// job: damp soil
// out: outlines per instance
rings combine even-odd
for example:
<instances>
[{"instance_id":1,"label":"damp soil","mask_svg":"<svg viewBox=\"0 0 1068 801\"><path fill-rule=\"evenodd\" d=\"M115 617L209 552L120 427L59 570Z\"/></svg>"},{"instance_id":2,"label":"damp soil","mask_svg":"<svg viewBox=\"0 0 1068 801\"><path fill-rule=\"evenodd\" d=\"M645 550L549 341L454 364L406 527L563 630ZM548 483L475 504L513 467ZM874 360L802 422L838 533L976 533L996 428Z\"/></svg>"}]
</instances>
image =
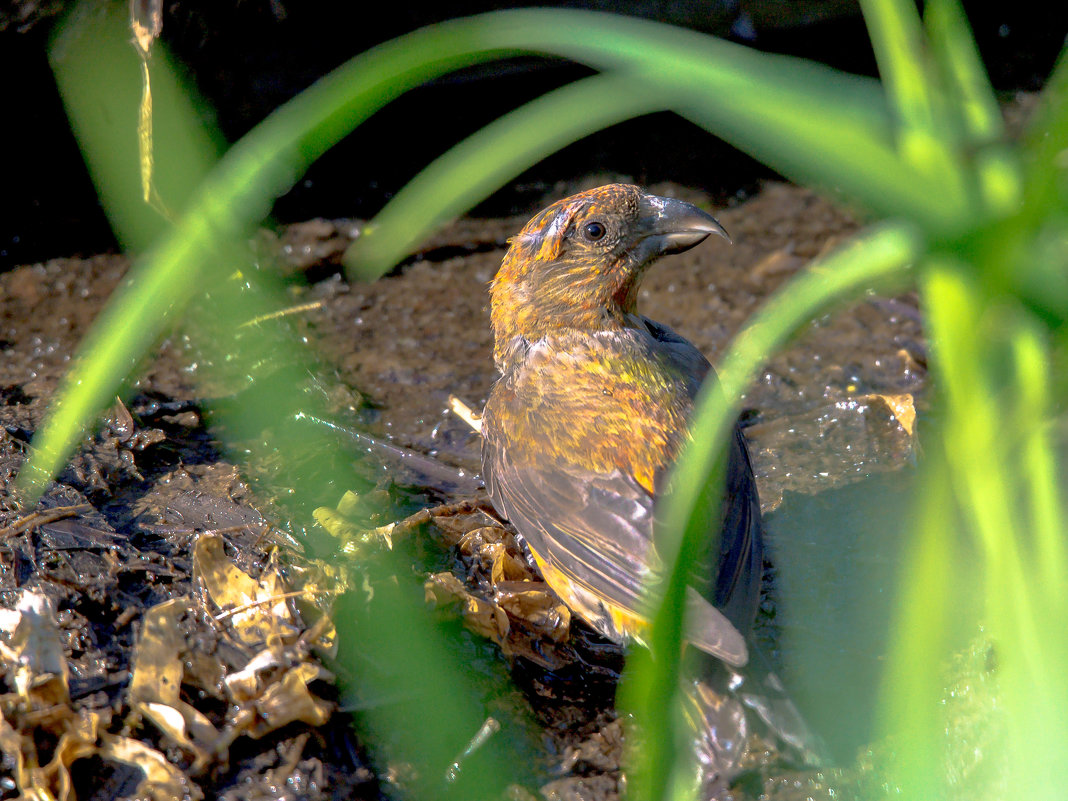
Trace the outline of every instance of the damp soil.
<instances>
[{"instance_id":1,"label":"damp soil","mask_svg":"<svg viewBox=\"0 0 1068 801\"><path fill-rule=\"evenodd\" d=\"M224 545L217 558L259 581L279 552L306 583L310 560L289 532L300 531L250 465L226 455L205 420L205 393L185 339L176 333L146 363L125 405L118 404L52 485L33 519L15 503L14 479L75 348L129 266L121 255L23 265L0 278L0 608L14 610L27 590L51 598L63 654L70 671L69 703L78 715L99 714L105 731L144 742L178 768L186 796L215 798L376 798L404 793L404 769L373 762L326 671L307 684L325 716L300 715L257 730L257 737L238 727L221 686L186 670L181 698L204 713L216 731L235 732L227 752L201 761L134 712L129 686L149 611L174 598L189 598L180 654L209 654L230 672L241 672L256 652L229 640L196 567L195 543L212 536ZM576 621L561 631L552 593L502 595L500 582L536 581L520 545L478 505L478 434L449 410L450 396L480 410L494 379L486 288L522 218L460 221L433 237L416 257L374 284L350 284L339 276L339 255L360 231L358 220L316 220L261 234L290 276L305 279L293 324L322 354L341 393L359 407L358 424L378 442L418 457L389 494L409 511L439 505L429 524L412 528L421 545L428 600L467 624L460 647L509 707L524 707L539 748L525 782L508 790L513 798L608 799L618 796L622 736L612 699L624 655ZM765 601L758 634L779 668L791 649L780 644L776 554L790 551L775 533L790 530L792 506L812 515L809 499L830 497L875 477L908 473L916 451L915 415L925 407L926 347L915 295L869 295L812 323L789 348L773 357L746 395L744 420L769 528L771 593ZM861 227L855 215L811 191L769 182L759 192L715 211L734 242L715 240L658 264L645 279L638 308L693 340L714 363L745 323L785 281ZM758 761L733 798L833 797L840 789L826 774ZM68 772L79 800L137 796L140 771L95 754L73 761ZM0 774L0 798L15 797L18 770L7 739ZM708 206L709 197L674 184L649 188ZM37 746L50 755L58 734L38 729ZM13 668L7 674L6 712L17 708ZM294 624L313 630L319 617L304 609ZM330 659L307 647L292 664ZM558 197L585 187L561 187Z\"/></svg>"}]
</instances>

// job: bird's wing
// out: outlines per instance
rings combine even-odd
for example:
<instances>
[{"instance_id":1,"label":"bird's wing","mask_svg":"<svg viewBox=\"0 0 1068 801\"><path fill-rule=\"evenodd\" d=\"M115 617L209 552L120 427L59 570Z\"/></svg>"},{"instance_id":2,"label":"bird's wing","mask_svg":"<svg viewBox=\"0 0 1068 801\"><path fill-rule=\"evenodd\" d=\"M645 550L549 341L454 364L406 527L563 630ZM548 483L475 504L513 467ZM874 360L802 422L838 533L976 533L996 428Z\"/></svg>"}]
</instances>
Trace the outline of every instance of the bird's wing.
<instances>
[{"instance_id":1,"label":"bird's wing","mask_svg":"<svg viewBox=\"0 0 1068 801\"><path fill-rule=\"evenodd\" d=\"M727 456L724 496L721 512L721 535L718 565L710 599L727 617L746 630L752 624L760 598L760 588L763 571L763 543L759 496L747 446L739 427L735 426Z\"/></svg>"},{"instance_id":2,"label":"bird's wing","mask_svg":"<svg viewBox=\"0 0 1068 801\"><path fill-rule=\"evenodd\" d=\"M748 630L758 605L763 566L763 550L759 499L747 446L739 427L735 426L728 448L724 496L721 512L720 551L718 560L706 559L706 565L716 571L711 575L701 575L700 570L695 571L696 585L710 589L709 600L740 628ZM709 362L696 347L665 324L643 317L642 321L656 341L683 373L696 377L698 381L717 380Z\"/></svg>"},{"instance_id":3,"label":"bird's wing","mask_svg":"<svg viewBox=\"0 0 1068 801\"><path fill-rule=\"evenodd\" d=\"M617 470L607 474L592 474L574 466L516 464L491 427L484 428L483 463L486 483L495 507L507 516L527 542L547 582L567 604L605 636L618 641L627 637L642 640L647 621L641 612L643 584L658 566L651 540L653 525L653 497L636 479ZM748 657L745 640L728 618L692 588L687 596L687 639L697 647L735 666L744 665Z\"/></svg>"}]
</instances>

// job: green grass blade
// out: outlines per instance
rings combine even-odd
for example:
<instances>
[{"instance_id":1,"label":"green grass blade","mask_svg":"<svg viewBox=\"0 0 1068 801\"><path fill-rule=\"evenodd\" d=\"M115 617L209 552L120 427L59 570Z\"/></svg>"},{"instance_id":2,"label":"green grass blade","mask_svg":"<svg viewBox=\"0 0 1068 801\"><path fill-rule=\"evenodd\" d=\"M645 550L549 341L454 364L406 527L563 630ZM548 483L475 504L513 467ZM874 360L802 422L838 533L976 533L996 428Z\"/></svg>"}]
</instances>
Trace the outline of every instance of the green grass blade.
<instances>
[{"instance_id":1,"label":"green grass blade","mask_svg":"<svg viewBox=\"0 0 1068 801\"><path fill-rule=\"evenodd\" d=\"M72 130L76 136L101 203L123 248L143 253L169 225L165 215L143 202L138 154L137 114L142 92L140 64L130 39L128 10L120 4L107 4L101 9L76 8L57 29L49 50L49 59ZM155 165L153 184L172 212L180 212L225 147L221 134L209 125L192 90L180 80L163 42L157 42L149 65L153 103Z\"/></svg>"},{"instance_id":2,"label":"green grass blade","mask_svg":"<svg viewBox=\"0 0 1068 801\"><path fill-rule=\"evenodd\" d=\"M947 258L926 266L923 292L937 364L948 407L960 411L948 423L946 437L954 442L948 457L957 481L972 482L965 495L972 495L976 526L992 561L1017 560L1017 555L1000 550L1013 540L999 536L999 532L1012 532L1012 511L1005 499L1016 481L1005 461L986 455L1002 452L998 426L988 430L984 425L1001 417L1002 394L983 371L983 351L992 344L980 318L981 300L967 266ZM985 463L993 472L980 468Z\"/></svg>"},{"instance_id":3,"label":"green grass blade","mask_svg":"<svg viewBox=\"0 0 1068 801\"><path fill-rule=\"evenodd\" d=\"M509 180L548 155L597 130L629 118L662 108L662 93L626 74L603 74L578 81L547 94L489 124L436 160L404 187L371 222L343 257L351 278L371 280L383 274L417 246L432 230L478 203Z\"/></svg>"},{"instance_id":4,"label":"green grass blade","mask_svg":"<svg viewBox=\"0 0 1068 801\"><path fill-rule=\"evenodd\" d=\"M573 37L567 28L557 28L556 40L529 38L514 45L548 49L607 70L634 64L629 77L618 77L619 96L626 98L628 83L639 114L649 81L656 82L661 105L667 105L795 178L845 190L883 212L894 213L922 211L933 226L955 224L968 201L953 190L961 185L949 176L917 176L901 181L902 166L886 133L886 119L875 84L800 61L763 55L729 43L651 23L580 12L588 23L570 28L587 32ZM415 222L424 213L438 222L472 205L500 183L509 169L517 171L554 147L583 135L622 116L610 107L612 92L588 106L551 95L564 112L572 105L581 116L571 120L563 113L552 122L551 109L539 101L475 135L426 171L395 200L374 223L368 237L352 246L345 263L365 260L364 277L379 273L424 234ZM556 18L559 12L520 12L523 32L535 35L542 20ZM550 125L534 114L544 112ZM494 22L511 17L503 13Z\"/></svg>"},{"instance_id":5,"label":"green grass blade","mask_svg":"<svg viewBox=\"0 0 1068 801\"><path fill-rule=\"evenodd\" d=\"M942 660L947 656L951 621L951 609L971 578L946 567L958 562L959 545L954 535L961 525L940 449L925 462L917 520L900 571L902 581L878 707L879 732L893 743L894 757L892 768L893 780L905 799L936 801L946 796L945 741L942 702Z\"/></svg>"},{"instance_id":6,"label":"green grass blade","mask_svg":"<svg viewBox=\"0 0 1068 801\"><path fill-rule=\"evenodd\" d=\"M501 13L485 24L503 32L510 44L565 56L604 70L624 68L659 84L666 95L675 99L671 107L796 180L813 182L849 195L881 215L913 217L932 229L957 229L969 218L973 204L957 165L942 157L919 168L899 156L884 96L876 83L797 59L769 55L711 37L650 22L590 12L527 10ZM511 38L518 30L522 38Z\"/></svg>"},{"instance_id":7,"label":"green grass blade","mask_svg":"<svg viewBox=\"0 0 1068 801\"><path fill-rule=\"evenodd\" d=\"M1068 545L1065 541L1064 511L1059 489L1060 463L1054 443L1056 428L1053 418L1050 375L1053 371L1046 344L1037 325L1032 320L1023 320L1012 342L1016 372L1015 384L1021 391L1019 398L1018 427L1022 431L1021 460L1025 471L1023 482L1028 498L1031 528L1035 544L1034 558L1042 574L1042 581L1050 595L1048 602L1051 608L1065 608L1068 597Z\"/></svg>"},{"instance_id":8,"label":"green grass blade","mask_svg":"<svg viewBox=\"0 0 1068 801\"><path fill-rule=\"evenodd\" d=\"M718 502L719 484L709 484L709 475L714 476L722 447L735 422L741 394L771 353L778 349L813 317L871 287L894 279L903 284L909 263L917 255L921 240L910 226L885 224L866 233L809 269L776 293L735 341L720 367L720 380L703 391L693 425L694 436L672 474L672 490L657 545L659 554L673 569L661 586L650 588L650 598L658 600L650 641L652 656L635 655L630 681L621 690L622 703L656 736L647 737L638 756L636 799L662 799L675 770L674 701L677 691L682 622L681 618L690 565L679 557L698 553L708 535L707 519Z\"/></svg>"},{"instance_id":9,"label":"green grass blade","mask_svg":"<svg viewBox=\"0 0 1068 801\"><path fill-rule=\"evenodd\" d=\"M998 353L1009 343L1009 354L1022 348L1011 344L1020 336L1019 325L998 306L1009 301L989 299L974 278L968 266L944 257L925 266L922 289L926 303L939 380L945 394L946 421L941 439L954 491L978 548L985 614L991 638L997 649L999 681L1007 714L1009 775L1020 798L1054 798L1063 793L1063 778L1054 767L1068 749L1068 727L1065 723L1068 697L1062 677L1068 668L1068 635L1062 625L1047 626L1045 620L1063 621L1066 610L1054 603L1064 590L1047 587L1041 579L1047 572L1036 564L1036 550L1030 546L1030 515L1021 514L1029 496L1020 483L1029 477L1018 444L1024 436L1016 425L1015 400L1028 392L1011 384L1014 371L1006 373ZM1064 568L1053 572L1061 585L1068 577Z\"/></svg>"},{"instance_id":10,"label":"green grass blade","mask_svg":"<svg viewBox=\"0 0 1068 801\"><path fill-rule=\"evenodd\" d=\"M1052 209L1062 215L1068 214L1068 161L1064 155L1068 148L1068 47L1062 51L1024 138L1025 198L1028 216L1036 220L1048 216Z\"/></svg>"},{"instance_id":11,"label":"green grass blade","mask_svg":"<svg viewBox=\"0 0 1068 801\"><path fill-rule=\"evenodd\" d=\"M380 765L404 763L414 766L410 789L413 797L448 797L451 786L454 798L496 798L495 783L515 776L508 750L517 743L491 742L486 751L501 758L490 776L482 759L465 763L461 786L448 785L445 770L482 723L485 711L480 697L486 688L472 680L468 665L458 660L453 635L441 631L425 605L422 581L412 570L411 542L396 542L396 550L357 557L337 557L337 542L313 526L300 539L309 551L337 562L345 558L363 586L338 599L334 613L338 631L339 689L361 699L382 699L362 710L357 723ZM316 353L282 320L269 315L286 304L286 292L278 275L269 269L243 269L241 279L219 282L206 299L189 309L187 330L198 351L198 379L231 392L239 388L242 401L206 405L213 429L248 476L269 464L273 488L286 487L282 504L292 512L294 525L310 524L310 509L337 501L337 494L359 482L351 466L362 457L354 443L342 443L327 428L300 422L307 417L332 419L325 396L306 392L308 375L326 373ZM234 261L249 256L234 247ZM392 511L397 520L408 512ZM246 320L259 320L254 326L244 326Z\"/></svg>"},{"instance_id":12,"label":"green grass blade","mask_svg":"<svg viewBox=\"0 0 1068 801\"><path fill-rule=\"evenodd\" d=\"M1063 321L1068 317L1068 272L1063 268L1068 261L1068 159L1064 158L1068 150L1068 47L1062 52L1025 134L1021 157L1023 178L1023 202L1015 218L1009 220L1008 234L995 243L1005 254L993 264L1002 271L1005 281L1045 315L1054 320Z\"/></svg>"},{"instance_id":13,"label":"green grass blade","mask_svg":"<svg viewBox=\"0 0 1068 801\"><path fill-rule=\"evenodd\" d=\"M762 54L732 43L654 23L587 12L568 12L572 24L555 26L552 37L530 44L605 70L625 66L646 79L658 81L666 95L675 98L671 107L795 180L813 182L849 195L880 214L915 218L931 229L959 229L974 209L958 166L947 158L937 158L918 167L899 155L884 94L876 83L798 59ZM530 11L509 12L508 19L523 20L523 32L535 32L542 20L565 12Z\"/></svg>"},{"instance_id":14,"label":"green grass blade","mask_svg":"<svg viewBox=\"0 0 1068 801\"><path fill-rule=\"evenodd\" d=\"M733 425L739 398L754 378L764 360L783 345L811 319L825 312L827 306L853 299L861 290L890 281L898 286L904 285L910 262L919 254L922 240L915 228L904 223L892 222L876 226L812 265L772 297L739 335L717 369L719 373L718 392L730 400L730 408L717 412L717 400L712 393L702 399L695 421L695 429L703 434L713 431L726 434ZM705 448L694 443L683 457L679 471L701 462L699 455ZM682 523L682 517L670 516L669 522Z\"/></svg>"},{"instance_id":15,"label":"green grass blade","mask_svg":"<svg viewBox=\"0 0 1068 801\"><path fill-rule=\"evenodd\" d=\"M947 87L946 97L952 101L959 114L967 142L975 147L1000 140L1004 135L1004 124L1001 112L981 59L967 19L958 0L928 0L924 12L924 21L933 54L939 65Z\"/></svg>"},{"instance_id":16,"label":"green grass blade","mask_svg":"<svg viewBox=\"0 0 1068 801\"><path fill-rule=\"evenodd\" d=\"M840 190L884 214L916 214L933 228L958 227L971 202L957 173L944 167L916 173L901 161L889 131L886 106L876 83L795 59L771 56L703 35L645 21L589 12L526 10L477 18L484 41L565 56L604 70L631 70L633 92L641 94L641 81L655 81L664 103L793 178ZM582 129L580 122L557 122ZM562 139L550 128L543 135ZM453 191L438 185L432 191Z\"/></svg>"},{"instance_id":17,"label":"green grass blade","mask_svg":"<svg viewBox=\"0 0 1068 801\"><path fill-rule=\"evenodd\" d=\"M924 21L933 55L941 74L946 104L955 117L966 147L974 152L974 164L978 190L984 199L987 208L994 213L1009 213L1018 206L1022 189L1022 175L1014 152L1002 141L1005 136L1003 117L981 59L967 19L958 0L931 0L925 6Z\"/></svg>"},{"instance_id":18,"label":"green grass blade","mask_svg":"<svg viewBox=\"0 0 1068 801\"><path fill-rule=\"evenodd\" d=\"M898 145L904 160L919 170L942 169L951 158L955 137L945 110L936 72L932 68L922 26L914 5L910 0L862 0L861 4L890 106L896 123Z\"/></svg>"}]
</instances>

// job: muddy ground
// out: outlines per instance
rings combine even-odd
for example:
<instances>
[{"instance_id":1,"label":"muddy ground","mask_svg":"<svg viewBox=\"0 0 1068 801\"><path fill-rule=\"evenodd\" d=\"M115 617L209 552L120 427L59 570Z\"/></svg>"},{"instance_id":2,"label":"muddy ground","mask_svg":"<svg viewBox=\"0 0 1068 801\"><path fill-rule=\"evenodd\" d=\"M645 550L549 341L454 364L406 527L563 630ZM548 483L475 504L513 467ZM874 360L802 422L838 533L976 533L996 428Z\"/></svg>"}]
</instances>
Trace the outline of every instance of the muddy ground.
<instances>
[{"instance_id":1,"label":"muddy ground","mask_svg":"<svg viewBox=\"0 0 1068 801\"><path fill-rule=\"evenodd\" d=\"M373 745L355 731L329 671L331 644L319 608L291 609L290 629L276 636L285 654L238 703L226 677L244 671L258 652L205 576L239 570L267 588L278 549L287 565L283 585L299 589L328 583L320 567L308 566L287 532L299 532L312 521L292 522L255 467L224 457L203 412L205 396L186 338L176 332L145 367L127 402L79 452L42 502L54 518L27 519L13 495L13 480L74 349L128 266L121 255L27 265L0 276L0 482L0 607L14 610L29 589L51 598L69 678L65 714L33 718L10 661L0 707L15 732L1 731L0 798L14 798L33 758L53 769L33 775L57 792L64 781L78 799L133 798L148 793L141 772L115 753L137 741L165 759L155 797L260 798L375 798L405 793L405 767L372 760ZM411 471L400 476L405 509L477 498L478 436L448 409L451 395L479 410L494 379L486 288L522 218L461 221L435 236L416 259L374 284L351 285L337 275L338 257L360 224L320 220L261 235L283 257L286 272L312 281L293 298L309 306L290 322L322 352L366 431L380 440L427 456L442 472ZM815 321L794 345L772 359L745 398L747 433L769 522L771 590L758 634L779 670L789 673L790 647L776 638L788 619L775 590L778 517L829 491L910 465L915 451L913 412L924 405L926 354L917 299L874 296ZM444 617L466 619L462 650L493 684L496 703L534 721L537 750L511 798L614 798L619 792L620 728L611 699L623 654L575 621L565 630L546 623L556 606L550 594L514 596L500 590L501 579L536 581L510 533L487 526L482 511L450 509L417 529L428 596ZM638 308L694 341L714 361L764 300L793 275L860 228L855 216L808 190L771 182L756 195L715 211L735 242L716 240L660 263L646 277ZM754 754L751 773L731 791L734 798L831 798L857 779L778 763ZM156 671L180 669L181 696L137 696L138 676L153 675L137 650L165 602L184 603L171 619L181 632L170 660L157 660ZM152 715L153 703L168 705L209 733L183 742ZM309 693L284 696L287 714L271 718L267 697L299 669ZM80 722L90 718L102 733L56 755ZM701 192L667 184L651 189L706 204ZM575 664L590 666L592 691L576 686L586 680ZM24 656L28 650L10 637L6 645Z\"/></svg>"}]
</instances>

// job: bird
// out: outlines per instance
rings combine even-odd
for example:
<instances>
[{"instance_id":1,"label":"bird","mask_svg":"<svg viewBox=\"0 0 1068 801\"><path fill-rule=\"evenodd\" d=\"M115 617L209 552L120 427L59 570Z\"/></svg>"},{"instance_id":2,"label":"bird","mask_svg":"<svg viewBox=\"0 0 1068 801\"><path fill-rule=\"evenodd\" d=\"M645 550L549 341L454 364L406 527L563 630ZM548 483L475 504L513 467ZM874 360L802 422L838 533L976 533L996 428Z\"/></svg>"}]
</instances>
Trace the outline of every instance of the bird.
<instances>
[{"instance_id":1,"label":"bird","mask_svg":"<svg viewBox=\"0 0 1068 801\"><path fill-rule=\"evenodd\" d=\"M666 569L659 561L654 538L657 507L670 492L670 470L691 435L689 427L697 396L704 382L716 379L712 366L697 347L665 325L641 315L636 308L641 281L648 267L661 257L686 251L713 235L730 238L714 216L683 200L652 195L633 185L609 184L557 201L534 216L513 239L489 290L497 378L487 399L481 421L483 475L492 506L517 529L547 584L579 617L612 642L645 644L650 620L643 604L643 585ZM759 604L763 557L759 499L751 461L741 430L736 425L728 446L725 486L719 519L708 521L709 541L719 541L718 551L690 567L685 636L688 642L731 667L744 667L749 657L746 641Z\"/></svg>"}]
</instances>

